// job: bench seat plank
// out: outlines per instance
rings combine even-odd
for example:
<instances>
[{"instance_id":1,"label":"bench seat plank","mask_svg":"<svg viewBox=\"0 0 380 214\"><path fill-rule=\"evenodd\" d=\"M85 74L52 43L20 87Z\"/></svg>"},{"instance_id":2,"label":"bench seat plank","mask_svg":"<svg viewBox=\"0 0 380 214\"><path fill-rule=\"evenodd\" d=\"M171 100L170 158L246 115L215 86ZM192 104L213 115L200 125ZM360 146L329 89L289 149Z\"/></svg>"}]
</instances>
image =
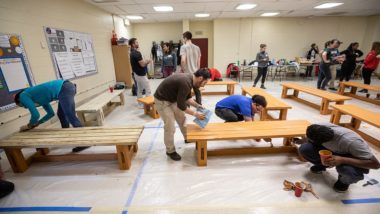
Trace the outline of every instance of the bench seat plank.
<instances>
[{"instance_id":1,"label":"bench seat plank","mask_svg":"<svg viewBox=\"0 0 380 214\"><path fill-rule=\"evenodd\" d=\"M329 107L330 102L334 102L337 104L342 104L347 100L351 100L351 98L346 96L344 96L326 91L310 87L295 83L283 83L282 98L290 98L296 100L312 107L320 110L320 114L325 115L332 113ZM298 98L299 92L303 92L312 95L322 98L321 104L317 105L308 101ZM288 95L287 92L290 88L294 90L292 95Z\"/></svg>"},{"instance_id":2,"label":"bench seat plank","mask_svg":"<svg viewBox=\"0 0 380 214\"><path fill-rule=\"evenodd\" d=\"M380 148L380 140L373 137L359 130L362 121L380 129L380 114L363 108L355 105L332 105L333 109L334 109L329 122L339 125L352 129L360 135L367 141ZM351 121L348 123L340 123L341 115L347 115L351 116Z\"/></svg>"},{"instance_id":3,"label":"bench seat plank","mask_svg":"<svg viewBox=\"0 0 380 214\"><path fill-rule=\"evenodd\" d=\"M246 95L247 94L250 96L256 95L260 95L265 97L267 102L267 107L261 112L260 116L260 120L273 120L272 116L268 114L268 110L269 111L279 110L280 112L279 120L286 120L287 114L288 109L291 109L292 107L284 102L261 89L252 87L243 87L242 90L242 95Z\"/></svg>"},{"instance_id":4,"label":"bench seat plank","mask_svg":"<svg viewBox=\"0 0 380 214\"><path fill-rule=\"evenodd\" d=\"M65 128L67 129L34 129L29 131L14 134L0 141L0 148L4 149L10 163L14 172L24 172L32 162L45 161L58 161L81 160L99 160L118 159L120 169L124 170L130 168L132 155L138 150L137 142L143 130L143 126L132 126L130 127L119 127L115 128L95 127ZM116 153L112 154L74 154L52 155L46 155L50 152L48 148L61 147L73 147L76 146L116 146ZM37 152L28 159L24 158L21 148L36 148Z\"/></svg>"},{"instance_id":5,"label":"bench seat plank","mask_svg":"<svg viewBox=\"0 0 380 214\"><path fill-rule=\"evenodd\" d=\"M342 95L349 96L358 99L368 102L378 105L380 105L380 101L378 100L372 99L365 96L361 96L357 94L356 93L359 87L360 88L367 89L367 90L376 92L376 93L380 94L380 86L373 85L369 85L357 82L353 82L349 81L351 82L340 82L339 92L338 93ZM345 90L347 87L351 87L350 91L349 92L345 92Z\"/></svg>"}]
</instances>

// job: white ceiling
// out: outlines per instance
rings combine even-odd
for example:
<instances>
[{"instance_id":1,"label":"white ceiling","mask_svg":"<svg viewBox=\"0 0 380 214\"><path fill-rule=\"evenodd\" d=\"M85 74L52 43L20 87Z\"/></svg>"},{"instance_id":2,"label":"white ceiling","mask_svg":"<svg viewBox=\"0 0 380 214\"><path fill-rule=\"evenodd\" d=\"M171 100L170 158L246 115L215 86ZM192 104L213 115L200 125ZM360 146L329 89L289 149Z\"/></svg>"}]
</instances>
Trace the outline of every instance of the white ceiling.
<instances>
[{"instance_id":1,"label":"white ceiling","mask_svg":"<svg viewBox=\"0 0 380 214\"><path fill-rule=\"evenodd\" d=\"M281 12L277 17L298 17L321 16L367 16L380 14L380 0L333 0L329 1L323 0L249 0L245 1L237 0L85 0L85 1L113 14L123 17L127 15L141 15L145 19L131 22L163 22L180 21L184 19L197 20L210 20L219 18L259 17L263 12ZM345 4L334 8L321 10L314 9L315 6L329 2L340 2ZM235 7L242 3L253 3L258 5L254 9L246 11L241 11L235 10ZM165 13L153 11L153 6L160 6L162 5L169 5L173 7L174 11ZM195 18L194 13L210 13L210 17L206 18Z\"/></svg>"}]
</instances>

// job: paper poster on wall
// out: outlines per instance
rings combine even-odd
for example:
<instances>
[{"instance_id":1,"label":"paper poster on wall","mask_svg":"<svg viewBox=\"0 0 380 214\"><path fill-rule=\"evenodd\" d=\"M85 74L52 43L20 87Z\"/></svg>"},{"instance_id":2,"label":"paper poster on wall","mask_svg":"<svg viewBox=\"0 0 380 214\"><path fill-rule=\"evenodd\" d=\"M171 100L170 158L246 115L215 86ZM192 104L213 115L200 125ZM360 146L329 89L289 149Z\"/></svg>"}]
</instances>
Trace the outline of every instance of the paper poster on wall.
<instances>
[{"instance_id":1,"label":"paper poster on wall","mask_svg":"<svg viewBox=\"0 0 380 214\"><path fill-rule=\"evenodd\" d=\"M58 77L66 80L80 77L97 73L97 69L92 38L90 34L71 31L48 27L44 27L44 30L46 37L49 49L51 53L54 66Z\"/></svg>"},{"instance_id":2,"label":"paper poster on wall","mask_svg":"<svg viewBox=\"0 0 380 214\"><path fill-rule=\"evenodd\" d=\"M33 78L26 54L23 45L22 41L20 36L15 34L6 34L0 33L0 98L0 112L2 112L16 107L14 101L13 96L22 89L32 86L34 83Z\"/></svg>"}]
</instances>

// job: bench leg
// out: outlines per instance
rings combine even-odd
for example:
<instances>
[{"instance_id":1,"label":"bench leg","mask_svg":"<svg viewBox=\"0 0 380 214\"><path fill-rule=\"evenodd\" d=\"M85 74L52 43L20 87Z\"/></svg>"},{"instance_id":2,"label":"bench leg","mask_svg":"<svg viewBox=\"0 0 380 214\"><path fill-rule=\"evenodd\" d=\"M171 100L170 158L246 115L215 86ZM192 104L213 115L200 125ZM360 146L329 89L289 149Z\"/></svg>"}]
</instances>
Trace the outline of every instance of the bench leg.
<instances>
[{"instance_id":1,"label":"bench leg","mask_svg":"<svg viewBox=\"0 0 380 214\"><path fill-rule=\"evenodd\" d=\"M36 151L40 153L42 155L48 155L49 151L50 152L49 148L36 148Z\"/></svg>"},{"instance_id":2,"label":"bench leg","mask_svg":"<svg viewBox=\"0 0 380 214\"><path fill-rule=\"evenodd\" d=\"M137 153L138 149L138 145L137 142L134 146L133 144L133 152L136 153Z\"/></svg>"},{"instance_id":3,"label":"bench leg","mask_svg":"<svg viewBox=\"0 0 380 214\"><path fill-rule=\"evenodd\" d=\"M80 113L77 112L78 117L83 127L84 126L85 126L86 121L85 118L85 113L83 112L78 112Z\"/></svg>"},{"instance_id":4,"label":"bench leg","mask_svg":"<svg viewBox=\"0 0 380 214\"><path fill-rule=\"evenodd\" d=\"M145 115L149 115L150 109L150 105L146 104L144 104L144 113Z\"/></svg>"},{"instance_id":5,"label":"bench leg","mask_svg":"<svg viewBox=\"0 0 380 214\"><path fill-rule=\"evenodd\" d=\"M198 141L196 142L197 148L197 160L198 166L207 166L207 141Z\"/></svg>"},{"instance_id":6,"label":"bench leg","mask_svg":"<svg viewBox=\"0 0 380 214\"><path fill-rule=\"evenodd\" d=\"M286 120L287 116L287 109L284 109L280 110L280 112L279 119L282 120Z\"/></svg>"},{"instance_id":7,"label":"bench leg","mask_svg":"<svg viewBox=\"0 0 380 214\"><path fill-rule=\"evenodd\" d=\"M339 124L341 117L341 112L339 110L335 109L334 109L331 115L330 119L330 123L332 123L338 125L339 125Z\"/></svg>"},{"instance_id":8,"label":"bench leg","mask_svg":"<svg viewBox=\"0 0 380 214\"><path fill-rule=\"evenodd\" d=\"M267 120L268 116L268 114L267 110L263 109L260 114L260 121L264 121Z\"/></svg>"},{"instance_id":9,"label":"bench leg","mask_svg":"<svg viewBox=\"0 0 380 214\"><path fill-rule=\"evenodd\" d=\"M242 95L245 96L246 96L247 92L244 90L242 90Z\"/></svg>"},{"instance_id":10,"label":"bench leg","mask_svg":"<svg viewBox=\"0 0 380 214\"><path fill-rule=\"evenodd\" d=\"M231 94L229 95L234 95L234 93L235 85L231 85Z\"/></svg>"},{"instance_id":11,"label":"bench leg","mask_svg":"<svg viewBox=\"0 0 380 214\"><path fill-rule=\"evenodd\" d=\"M131 164L131 154L130 147L127 145L116 145L117 155L120 170L127 170L130 168Z\"/></svg>"},{"instance_id":12,"label":"bench leg","mask_svg":"<svg viewBox=\"0 0 380 214\"><path fill-rule=\"evenodd\" d=\"M357 90L357 87L351 87L350 93L352 94L356 94Z\"/></svg>"},{"instance_id":13,"label":"bench leg","mask_svg":"<svg viewBox=\"0 0 380 214\"><path fill-rule=\"evenodd\" d=\"M329 101L327 99L323 98L321 104L320 110L320 114L325 115L329 114L329 108L328 110L329 105Z\"/></svg>"},{"instance_id":14,"label":"bench leg","mask_svg":"<svg viewBox=\"0 0 380 214\"><path fill-rule=\"evenodd\" d=\"M290 146L292 142L292 139L290 138L284 138L283 141L283 145L286 146Z\"/></svg>"},{"instance_id":15,"label":"bench leg","mask_svg":"<svg viewBox=\"0 0 380 214\"><path fill-rule=\"evenodd\" d=\"M159 114L156 109L155 104L153 104L152 106L151 104L150 112L150 116L155 119L156 119L160 118Z\"/></svg>"},{"instance_id":16,"label":"bench leg","mask_svg":"<svg viewBox=\"0 0 380 214\"><path fill-rule=\"evenodd\" d=\"M120 96L120 103L123 107L125 104L125 100L124 93L120 93L119 98Z\"/></svg>"},{"instance_id":17,"label":"bench leg","mask_svg":"<svg viewBox=\"0 0 380 214\"><path fill-rule=\"evenodd\" d=\"M298 98L299 92L298 90L294 90L293 92L293 96L297 98Z\"/></svg>"},{"instance_id":18,"label":"bench leg","mask_svg":"<svg viewBox=\"0 0 380 214\"><path fill-rule=\"evenodd\" d=\"M339 84L339 89L338 94L343 95L345 91L346 86L342 83Z\"/></svg>"},{"instance_id":19,"label":"bench leg","mask_svg":"<svg viewBox=\"0 0 380 214\"><path fill-rule=\"evenodd\" d=\"M355 118L352 118L350 124L351 127L356 130L359 129L361 122L361 121Z\"/></svg>"},{"instance_id":20,"label":"bench leg","mask_svg":"<svg viewBox=\"0 0 380 214\"><path fill-rule=\"evenodd\" d=\"M282 92L282 96L280 97L284 98L287 98L287 94L288 88L283 86Z\"/></svg>"},{"instance_id":21,"label":"bench leg","mask_svg":"<svg viewBox=\"0 0 380 214\"><path fill-rule=\"evenodd\" d=\"M97 122L98 126L103 126L104 118L104 114L102 109L98 111L97 114Z\"/></svg>"},{"instance_id":22,"label":"bench leg","mask_svg":"<svg viewBox=\"0 0 380 214\"><path fill-rule=\"evenodd\" d=\"M8 159L9 162L13 170L13 172L17 173L21 173L27 170L29 166L27 161L23 155L21 148L5 148L4 150Z\"/></svg>"}]
</instances>

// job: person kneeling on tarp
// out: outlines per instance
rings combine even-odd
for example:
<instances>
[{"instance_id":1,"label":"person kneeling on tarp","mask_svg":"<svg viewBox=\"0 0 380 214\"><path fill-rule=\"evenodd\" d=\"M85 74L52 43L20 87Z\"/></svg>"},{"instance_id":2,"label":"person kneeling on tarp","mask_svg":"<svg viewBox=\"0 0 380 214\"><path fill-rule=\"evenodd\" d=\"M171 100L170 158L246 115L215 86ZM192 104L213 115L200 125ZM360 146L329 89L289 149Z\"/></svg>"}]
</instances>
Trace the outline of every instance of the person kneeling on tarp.
<instances>
[{"instance_id":1,"label":"person kneeling on tarp","mask_svg":"<svg viewBox=\"0 0 380 214\"><path fill-rule=\"evenodd\" d=\"M310 169L311 173L320 174L328 168L335 167L339 175L337 180L333 187L336 192L346 192L350 185L364 179L364 174L368 174L370 169L380 169L380 164L376 157L374 156L365 140L355 132L349 129L330 123L325 123L321 124L314 124L309 126L306 132L307 138L307 142L302 144L299 149L300 154L308 161L314 164Z\"/></svg>"},{"instance_id":2,"label":"person kneeling on tarp","mask_svg":"<svg viewBox=\"0 0 380 214\"><path fill-rule=\"evenodd\" d=\"M254 114L259 113L267 106L267 102L264 96L256 95L252 96L252 98L241 95L234 95L225 98L220 101L216 104L215 110L215 114L219 117L227 122L231 122L246 121L246 122L254 120Z\"/></svg>"},{"instance_id":3,"label":"person kneeling on tarp","mask_svg":"<svg viewBox=\"0 0 380 214\"><path fill-rule=\"evenodd\" d=\"M42 84L31 87L25 89L20 91L15 95L14 100L17 105L21 107L27 108L31 114L31 118L29 122L26 126L21 127L21 131L26 131L32 129L45 122L52 118L55 114L53 109L50 104L50 102L58 100L58 108L57 115L60 121L62 128L69 128L70 124L74 127L83 127L76 115L75 108L75 104L74 97L76 94L76 85L66 80L54 80ZM36 107L37 106L42 106L47 114L40 119L40 115ZM76 147L71 151L78 152L90 147Z\"/></svg>"}]
</instances>

